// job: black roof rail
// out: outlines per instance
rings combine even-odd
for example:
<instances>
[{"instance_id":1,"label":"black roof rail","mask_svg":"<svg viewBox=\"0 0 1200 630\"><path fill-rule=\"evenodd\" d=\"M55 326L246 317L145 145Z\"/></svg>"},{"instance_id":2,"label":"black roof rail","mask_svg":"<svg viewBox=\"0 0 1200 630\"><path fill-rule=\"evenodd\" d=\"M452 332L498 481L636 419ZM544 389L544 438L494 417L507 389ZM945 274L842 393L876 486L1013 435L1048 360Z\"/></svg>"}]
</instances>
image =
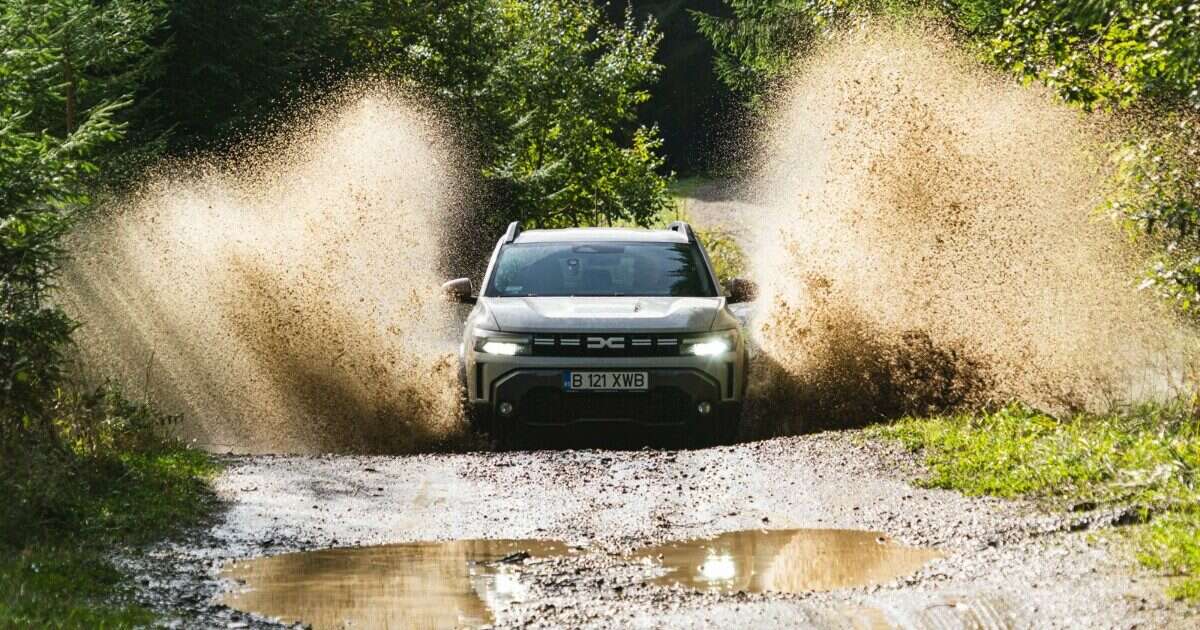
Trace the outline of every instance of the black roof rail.
<instances>
[{"instance_id":1,"label":"black roof rail","mask_svg":"<svg viewBox=\"0 0 1200 630\"><path fill-rule=\"evenodd\" d=\"M690 225L683 221L674 221L667 226L667 230L675 231L685 235L689 242L693 242L696 240L695 235Z\"/></svg>"},{"instance_id":2,"label":"black roof rail","mask_svg":"<svg viewBox=\"0 0 1200 630\"><path fill-rule=\"evenodd\" d=\"M508 226L503 239L503 243L512 243L522 231L522 228L519 221L513 221Z\"/></svg>"}]
</instances>

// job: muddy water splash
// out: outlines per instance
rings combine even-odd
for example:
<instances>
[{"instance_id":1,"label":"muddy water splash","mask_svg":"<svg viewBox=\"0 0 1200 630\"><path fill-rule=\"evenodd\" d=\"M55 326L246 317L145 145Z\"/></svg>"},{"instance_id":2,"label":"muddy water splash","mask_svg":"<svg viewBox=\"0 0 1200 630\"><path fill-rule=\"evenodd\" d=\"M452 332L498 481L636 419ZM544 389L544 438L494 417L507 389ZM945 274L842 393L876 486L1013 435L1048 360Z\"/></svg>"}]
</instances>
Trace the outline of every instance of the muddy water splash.
<instances>
[{"instance_id":1,"label":"muddy water splash","mask_svg":"<svg viewBox=\"0 0 1200 630\"><path fill-rule=\"evenodd\" d=\"M76 260L64 278L64 300L71 313L85 324L77 338L88 364L183 416L182 435L219 450L291 452L393 452L431 446L453 436L459 424L445 306L437 300L439 231L452 196L453 168L432 119L385 90L373 89L337 99L288 125L289 131L224 161L177 164L82 231Z\"/></svg>"},{"instance_id":2,"label":"muddy water splash","mask_svg":"<svg viewBox=\"0 0 1200 630\"><path fill-rule=\"evenodd\" d=\"M1136 259L1110 221L1094 212L1103 193L1102 131L1090 120L1041 93L986 73L937 35L876 27L844 36L806 64L779 105L766 137L761 170L751 187L763 207L754 233L763 254L756 261L766 306L757 331L766 355L759 370L759 401L772 415L804 416L787 430L857 423L905 413L921 413L1015 398L1051 408L1087 407L1167 392L1177 383L1186 340L1151 300L1135 290Z\"/></svg>"}]
</instances>

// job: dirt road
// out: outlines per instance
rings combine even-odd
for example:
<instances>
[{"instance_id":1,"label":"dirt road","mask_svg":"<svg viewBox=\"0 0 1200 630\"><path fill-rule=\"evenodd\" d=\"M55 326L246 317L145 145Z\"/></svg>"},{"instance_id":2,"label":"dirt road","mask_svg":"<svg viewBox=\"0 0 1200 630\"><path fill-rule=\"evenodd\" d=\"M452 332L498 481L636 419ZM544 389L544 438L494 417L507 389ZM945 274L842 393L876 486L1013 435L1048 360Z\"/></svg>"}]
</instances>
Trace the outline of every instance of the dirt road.
<instances>
[{"instance_id":1,"label":"dirt road","mask_svg":"<svg viewBox=\"0 0 1200 630\"><path fill-rule=\"evenodd\" d=\"M231 560L303 550L404 542L476 539L541 539L561 541L574 548L568 555L518 562L519 600L493 610L496 627L848 627L964 628L1195 627L1200 621L1195 610L1164 599L1162 580L1136 570L1108 512L1055 514L1028 503L966 498L950 492L917 488L906 482L921 471L910 456L851 431L771 440L697 451L553 451L378 457L232 457L216 485L228 508L217 523L187 544L165 547L129 561L141 574L140 594L160 607L183 606L179 625L264 625L262 619L222 607L221 596L240 587L220 574ZM630 553L663 542L744 530L785 528L875 530L903 545L933 547L945 555L913 573L875 585L804 594L714 592L648 583L665 570ZM342 593L342 600L364 590L356 588ZM817 556L806 563L838 562ZM364 586L384 578L364 576Z\"/></svg>"},{"instance_id":2,"label":"dirt road","mask_svg":"<svg viewBox=\"0 0 1200 630\"><path fill-rule=\"evenodd\" d=\"M703 450L576 450L379 457L231 456L215 485L225 505L217 521L184 544L166 545L126 560L142 599L176 615L177 627L272 627L269 616L335 627L349 618L362 627L412 627L418 617L430 625L518 627L931 628L1188 628L1200 626L1200 610L1164 598L1165 581L1137 568L1112 511L1063 512L1030 503L973 498L912 485L923 472L916 457L852 431L783 438ZM732 190L707 181L690 193L687 210L699 224L724 226L745 244L750 231L740 222L754 210ZM675 558L666 543L710 538ZM920 561L888 569L885 550ZM831 530L854 530L849 539L869 541L866 553ZM771 531L808 529L773 542ZM684 584L663 584L699 567ZM396 545L443 540L445 545Z\"/></svg>"}]
</instances>

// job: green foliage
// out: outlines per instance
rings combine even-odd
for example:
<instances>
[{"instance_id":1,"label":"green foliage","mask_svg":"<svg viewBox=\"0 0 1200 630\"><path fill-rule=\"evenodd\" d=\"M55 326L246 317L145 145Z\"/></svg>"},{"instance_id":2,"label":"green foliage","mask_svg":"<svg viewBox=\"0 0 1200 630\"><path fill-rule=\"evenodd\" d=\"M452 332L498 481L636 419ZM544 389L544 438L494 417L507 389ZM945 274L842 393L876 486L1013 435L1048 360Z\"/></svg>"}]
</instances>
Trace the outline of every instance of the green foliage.
<instances>
[{"instance_id":1,"label":"green foliage","mask_svg":"<svg viewBox=\"0 0 1200 630\"><path fill-rule=\"evenodd\" d=\"M110 0L102 3L89 0L7 0L0 9L0 41L5 42L5 55L0 64L0 103L22 103L17 110L31 113L33 129L47 131L57 137L66 137L94 112L126 100L131 90L151 72L156 60L148 40L162 22L163 6L159 0Z\"/></svg>"},{"instance_id":2,"label":"green foliage","mask_svg":"<svg viewBox=\"0 0 1200 630\"><path fill-rule=\"evenodd\" d=\"M648 86L650 100L639 108L639 122L648 127L658 126L663 142L663 153L670 169L690 173L714 171L724 168L730 158L721 136L736 133L730 123L735 123L734 100L714 72L715 53L707 38L699 32L692 11L723 12L723 0L641 0L633 3L598 3L610 20L619 21L630 6L639 20L653 17L662 36L655 59L662 67L657 80ZM726 150L713 150L716 146Z\"/></svg>"},{"instance_id":3,"label":"green foliage","mask_svg":"<svg viewBox=\"0 0 1200 630\"><path fill-rule=\"evenodd\" d=\"M1200 105L1200 4L1161 0L1074 0L1056 3L1033 0L957 0L948 5L965 31L983 42L993 60L1027 80L1040 80L1058 92L1063 99L1087 109L1135 109L1141 121L1132 126L1128 139L1114 150L1114 175L1105 208L1126 225L1135 237L1156 247L1144 287L1152 288L1195 319L1200 301L1200 128L1192 110Z\"/></svg>"},{"instance_id":4,"label":"green foliage","mask_svg":"<svg viewBox=\"0 0 1200 630\"><path fill-rule=\"evenodd\" d=\"M357 0L257 0L253 2L214 3L210 0L162 0L167 8L157 39L158 53L152 73L139 86L131 113L131 151L147 146L176 155L193 150L219 148L242 133L252 133L259 124L286 114L291 107L305 99L304 90L330 84L349 64L350 27L360 13L371 9L371 3Z\"/></svg>"},{"instance_id":5,"label":"green foliage","mask_svg":"<svg viewBox=\"0 0 1200 630\"><path fill-rule=\"evenodd\" d=\"M1144 565L1171 575L1184 578L1172 582L1168 589L1169 594L1177 598L1200 601L1200 513L1194 504L1190 511L1167 514L1154 520L1140 539L1138 557Z\"/></svg>"},{"instance_id":6,"label":"green foliage","mask_svg":"<svg viewBox=\"0 0 1200 630\"><path fill-rule=\"evenodd\" d=\"M1200 125L1194 117L1167 116L1138 130L1131 140L1121 143L1113 153L1114 174L1106 200L1106 210L1127 226L1134 239L1149 242L1155 254L1142 287L1153 289L1195 321L1200 321Z\"/></svg>"},{"instance_id":7,"label":"green foliage","mask_svg":"<svg viewBox=\"0 0 1200 630\"><path fill-rule=\"evenodd\" d=\"M734 15L727 17L695 11L693 15L701 32L709 39L716 51L715 71L726 86L754 111L762 112L764 100L822 39L834 32L872 15L885 14L895 17L906 16L923 5L922 0L725 0Z\"/></svg>"},{"instance_id":8,"label":"green foliage","mask_svg":"<svg viewBox=\"0 0 1200 630\"><path fill-rule=\"evenodd\" d=\"M93 166L82 157L117 134L110 120L112 106L97 108L64 140L22 128L29 120L29 114L16 112L15 102L0 103L0 181L11 182L0 189L0 450L10 446L22 435L50 436L45 404L61 380L63 353L74 325L61 310L47 302L60 257L59 239L71 225L72 212L88 201L79 181Z\"/></svg>"},{"instance_id":9,"label":"green foliage","mask_svg":"<svg viewBox=\"0 0 1200 630\"><path fill-rule=\"evenodd\" d=\"M1065 100L1089 107L1126 106L1145 99L1169 102L1188 101L1200 107L1200 16L1200 4L1165 0L1070 0L1066 2L1047 2L1043 0L1024 0L1016 2L973 3L975 7L990 5L986 11L993 25L997 6L1003 16L998 32L978 32L989 38L994 59L1026 78L1041 80L1057 90Z\"/></svg>"},{"instance_id":10,"label":"green foliage","mask_svg":"<svg viewBox=\"0 0 1200 630\"><path fill-rule=\"evenodd\" d=\"M992 413L906 419L871 430L875 434L898 440L910 449L923 451L931 476L922 482L930 486L958 490L967 494L1009 497L1028 495L1087 505L1113 504L1133 506L1152 521L1138 533L1139 557L1145 565L1186 577L1172 587L1172 593L1179 597L1200 598L1200 548L1197 544L1200 519L1200 425L1192 404L1182 402L1166 405L1145 405L1107 415L1081 415L1060 419L1016 404Z\"/></svg>"},{"instance_id":11,"label":"green foliage","mask_svg":"<svg viewBox=\"0 0 1200 630\"><path fill-rule=\"evenodd\" d=\"M703 244L710 257L714 272L720 282L724 283L731 279L744 276L746 269L744 252L732 233L722 228L714 228L696 227L697 237Z\"/></svg>"},{"instance_id":12,"label":"green foliage","mask_svg":"<svg viewBox=\"0 0 1200 630\"><path fill-rule=\"evenodd\" d=\"M0 510L0 627L62 627L67 628L144 627L155 618L151 612L130 603L123 575L106 559L110 546L145 543L197 523L215 503L206 481L216 468L211 460L201 453L162 443L156 450L137 453L106 452L69 458L40 459L47 454L41 451L20 462L7 461L0 464L0 492L7 498Z\"/></svg>"},{"instance_id":13,"label":"green foliage","mask_svg":"<svg viewBox=\"0 0 1200 630\"><path fill-rule=\"evenodd\" d=\"M117 571L102 558L108 545L144 541L195 521L211 503L204 478L213 467L206 457L163 441L156 430L166 419L123 398L111 385L82 396L67 386L65 358L74 324L50 299L62 256L60 239L70 228L77 212L89 205L89 180L99 172L93 160L122 136L123 125L115 121L143 67L149 49L144 40L157 21L154 2L53 0L49 2L14 0L0 7L0 39L7 49L0 59L0 206L0 497L0 627L133 627L147 624L153 616L140 607L108 603L119 590Z\"/></svg>"},{"instance_id":14,"label":"green foliage","mask_svg":"<svg viewBox=\"0 0 1200 630\"><path fill-rule=\"evenodd\" d=\"M624 25L612 25L594 4L580 0L460 0L446 3L414 2L384 2L360 28L353 48L360 62L378 64L391 75L412 80L434 94L435 101L452 112L465 137L475 138L476 158L483 176L490 183L499 208L485 217L497 225L516 219L543 226L609 222L626 218L643 224L669 204L666 179L657 173L663 167L657 130L636 125L637 108L649 98L644 87L655 79L660 67L652 61L660 38L651 21L638 28L627 13Z\"/></svg>"},{"instance_id":15,"label":"green foliage","mask_svg":"<svg viewBox=\"0 0 1200 630\"><path fill-rule=\"evenodd\" d=\"M1028 81L1044 81L1066 101L1088 109L1136 109L1142 119L1114 153L1114 176L1105 209L1126 224L1137 239L1157 247L1145 284L1195 318L1200 298L1200 134L1194 111L1200 103L1200 4L1161 0L1143 1L1123 0L944 0L935 7L992 61ZM898 0L727 0L734 14L730 19L697 13L698 24L718 51L716 70L726 85L753 107L760 107L763 99L814 41L859 16L873 13L904 14L908 7L933 7L935 3Z\"/></svg>"},{"instance_id":16,"label":"green foliage","mask_svg":"<svg viewBox=\"0 0 1200 630\"><path fill-rule=\"evenodd\" d=\"M699 12L693 13L701 33L709 39L717 53L714 70L727 87L753 108L761 109L763 98L793 66L794 62L825 30L849 17L861 2L857 0L727 0L734 16L725 17Z\"/></svg>"},{"instance_id":17,"label":"green foliage","mask_svg":"<svg viewBox=\"0 0 1200 630\"><path fill-rule=\"evenodd\" d=\"M162 426L174 420L126 399L116 387L107 385L81 396L62 389L52 404L53 426L63 449L35 445L0 458L0 553L0 627L143 627L155 619L151 612L129 603L122 576L106 558L112 546L144 544L198 523L216 503L207 482L217 468L209 456L162 438Z\"/></svg>"},{"instance_id":18,"label":"green foliage","mask_svg":"<svg viewBox=\"0 0 1200 630\"><path fill-rule=\"evenodd\" d=\"M982 43L993 60L1027 79L1043 81L1058 91L1065 100L1089 107L1127 106L1143 100L1200 105L1200 22L1200 5L1167 0L1074 0L1051 2L1044 0L946 0L937 3L878 0L727 0L735 16L726 19L697 13L697 20L718 51L717 72L730 88L749 100L760 98L816 38L857 16L881 12L905 12L907 6L934 6L970 37Z\"/></svg>"},{"instance_id":19,"label":"green foliage","mask_svg":"<svg viewBox=\"0 0 1200 630\"><path fill-rule=\"evenodd\" d=\"M0 464L0 493L7 498L0 506L0 547L19 548L33 544L67 544L76 538L96 544L144 542L193 522L209 505L206 479L215 469L209 457L164 438L162 428L175 418L162 415L146 406L129 401L110 383L82 396L61 389L52 407L52 427L63 448L32 448L8 454Z\"/></svg>"},{"instance_id":20,"label":"green foliage","mask_svg":"<svg viewBox=\"0 0 1200 630\"><path fill-rule=\"evenodd\" d=\"M932 472L928 485L958 489L973 495L988 494L1009 497L1028 494L1043 496L1064 495L1102 502L1131 502L1151 508L1171 507L1197 498L1193 475L1200 463L1200 429L1186 404L1165 407L1146 406L1111 415L1082 415L1061 419L1015 404L992 413L926 418L908 418L877 430L883 435L896 438L911 448L924 448Z\"/></svg>"},{"instance_id":21,"label":"green foliage","mask_svg":"<svg viewBox=\"0 0 1200 630\"><path fill-rule=\"evenodd\" d=\"M120 583L123 576L94 550L81 549L37 548L10 555L0 554L0 628L123 628L146 627L155 619L152 612L130 603Z\"/></svg>"}]
</instances>

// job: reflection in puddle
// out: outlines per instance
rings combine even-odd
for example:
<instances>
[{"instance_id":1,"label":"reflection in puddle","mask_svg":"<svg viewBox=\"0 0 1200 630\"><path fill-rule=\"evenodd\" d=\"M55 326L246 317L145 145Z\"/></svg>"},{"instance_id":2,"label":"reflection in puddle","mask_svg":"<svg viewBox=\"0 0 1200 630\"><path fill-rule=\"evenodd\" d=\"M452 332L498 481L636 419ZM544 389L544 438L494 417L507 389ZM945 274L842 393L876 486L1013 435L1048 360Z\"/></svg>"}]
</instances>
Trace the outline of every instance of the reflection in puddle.
<instances>
[{"instance_id":1,"label":"reflection in puddle","mask_svg":"<svg viewBox=\"0 0 1200 630\"><path fill-rule=\"evenodd\" d=\"M453 628L491 623L497 610L528 597L528 585L522 582L523 558L567 555L567 546L556 542L521 540L473 540L334 549L289 554L238 562L227 567L222 575L245 583L246 587L226 595L222 601L230 607L292 622L302 622L317 628ZM672 543L635 552L631 559L658 564L667 572L652 583L679 584L700 590L801 592L834 589L882 582L913 572L940 554L934 550L899 546L877 532L841 530L752 530L721 534L713 538Z\"/></svg>"},{"instance_id":2,"label":"reflection in puddle","mask_svg":"<svg viewBox=\"0 0 1200 630\"><path fill-rule=\"evenodd\" d=\"M492 622L492 612L526 596L526 586L518 579L523 554L539 557L567 554L566 546L556 542L507 540L474 540L331 549L287 554L234 563L223 572L224 577L245 582L247 588L227 594L222 602L232 608L321 628L398 628L431 629L481 625Z\"/></svg>"},{"instance_id":3,"label":"reflection in puddle","mask_svg":"<svg viewBox=\"0 0 1200 630\"><path fill-rule=\"evenodd\" d=\"M914 572L927 562L941 555L937 550L899 546L879 532L847 530L749 530L721 534L713 538L670 543L639 551L636 556L658 561L668 572L653 582L660 584L679 584L700 590L741 591L753 592L766 591L797 593L828 590L879 583Z\"/></svg>"}]
</instances>

